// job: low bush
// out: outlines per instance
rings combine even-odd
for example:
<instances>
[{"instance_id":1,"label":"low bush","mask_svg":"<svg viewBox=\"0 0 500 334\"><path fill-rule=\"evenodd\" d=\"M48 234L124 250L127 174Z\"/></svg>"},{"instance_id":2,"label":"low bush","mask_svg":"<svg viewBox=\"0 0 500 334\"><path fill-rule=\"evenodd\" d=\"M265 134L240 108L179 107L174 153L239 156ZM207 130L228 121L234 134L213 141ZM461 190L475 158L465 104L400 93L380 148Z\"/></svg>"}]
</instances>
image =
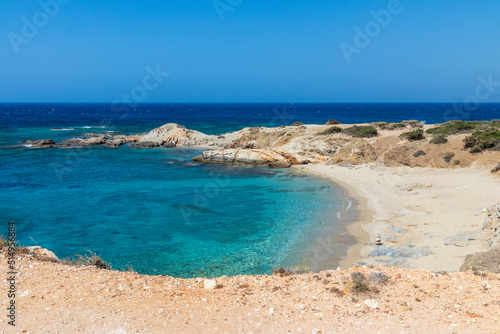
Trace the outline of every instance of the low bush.
<instances>
[{"instance_id":1,"label":"low bush","mask_svg":"<svg viewBox=\"0 0 500 334\"><path fill-rule=\"evenodd\" d=\"M476 131L489 131L497 129L500 127L500 123L493 122L477 121L469 121L453 120L455 121L450 121L436 127L427 130L426 133L433 134L450 135L464 133L470 133Z\"/></svg>"},{"instance_id":2,"label":"low bush","mask_svg":"<svg viewBox=\"0 0 500 334\"><path fill-rule=\"evenodd\" d=\"M296 122L295 122L289 126L297 126L304 125L304 123L298 121Z\"/></svg>"},{"instance_id":3,"label":"low bush","mask_svg":"<svg viewBox=\"0 0 500 334\"><path fill-rule=\"evenodd\" d=\"M439 135L441 134L434 136L434 137L431 141L430 139L430 144L443 144L448 142L448 139L443 135Z\"/></svg>"},{"instance_id":4,"label":"low bush","mask_svg":"<svg viewBox=\"0 0 500 334\"><path fill-rule=\"evenodd\" d=\"M443 158L446 163L450 163L451 159L455 156L455 153L451 152L447 153L446 153Z\"/></svg>"},{"instance_id":5,"label":"low bush","mask_svg":"<svg viewBox=\"0 0 500 334\"><path fill-rule=\"evenodd\" d=\"M401 140L402 139L405 139L411 141L416 141L425 139L424 133L422 129L417 129L417 130L406 132L400 135Z\"/></svg>"},{"instance_id":6,"label":"low bush","mask_svg":"<svg viewBox=\"0 0 500 334\"><path fill-rule=\"evenodd\" d=\"M491 130L489 131L476 131L471 135L464 138L465 149L469 148L470 153L478 153L482 151L487 149L491 149L500 151L500 130Z\"/></svg>"},{"instance_id":7,"label":"low bush","mask_svg":"<svg viewBox=\"0 0 500 334\"><path fill-rule=\"evenodd\" d=\"M413 156L416 158L418 158L418 157L426 155L427 154L423 151L421 150L417 150L419 151L415 152Z\"/></svg>"},{"instance_id":8,"label":"low bush","mask_svg":"<svg viewBox=\"0 0 500 334\"><path fill-rule=\"evenodd\" d=\"M336 125L340 124L340 122L336 120L331 119L324 125Z\"/></svg>"},{"instance_id":9,"label":"low bush","mask_svg":"<svg viewBox=\"0 0 500 334\"><path fill-rule=\"evenodd\" d=\"M453 164L455 165L459 165L460 164L460 160L454 160Z\"/></svg>"},{"instance_id":10,"label":"low bush","mask_svg":"<svg viewBox=\"0 0 500 334\"><path fill-rule=\"evenodd\" d=\"M377 130L372 126L359 126L355 125L351 127L344 130L343 132L350 135L354 137L363 138L369 138L377 136L378 134Z\"/></svg>"},{"instance_id":11,"label":"low bush","mask_svg":"<svg viewBox=\"0 0 500 334\"><path fill-rule=\"evenodd\" d=\"M320 133L320 135L327 135L341 133L343 131L342 128L335 126L333 126Z\"/></svg>"}]
</instances>

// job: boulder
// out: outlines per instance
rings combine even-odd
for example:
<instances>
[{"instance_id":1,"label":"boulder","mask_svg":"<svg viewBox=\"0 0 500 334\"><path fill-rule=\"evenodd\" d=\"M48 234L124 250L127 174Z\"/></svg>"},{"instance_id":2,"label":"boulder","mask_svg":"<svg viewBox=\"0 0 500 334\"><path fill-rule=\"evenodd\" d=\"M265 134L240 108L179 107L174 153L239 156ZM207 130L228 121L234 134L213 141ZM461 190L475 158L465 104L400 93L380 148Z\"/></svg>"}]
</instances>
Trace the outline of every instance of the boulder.
<instances>
[{"instance_id":1,"label":"boulder","mask_svg":"<svg viewBox=\"0 0 500 334\"><path fill-rule=\"evenodd\" d=\"M500 248L496 248L485 252L472 254L467 256L463 265L461 266L460 271L475 270L481 270L489 271L493 273L500 273Z\"/></svg>"},{"instance_id":2,"label":"boulder","mask_svg":"<svg viewBox=\"0 0 500 334\"><path fill-rule=\"evenodd\" d=\"M285 161L272 161L274 162L270 162L269 165L270 168L290 168L291 164L289 162Z\"/></svg>"},{"instance_id":3,"label":"boulder","mask_svg":"<svg viewBox=\"0 0 500 334\"><path fill-rule=\"evenodd\" d=\"M109 139L105 142L105 146L112 148L115 148L123 145L127 143L128 142L124 139L120 139L112 138L110 139Z\"/></svg>"}]
</instances>

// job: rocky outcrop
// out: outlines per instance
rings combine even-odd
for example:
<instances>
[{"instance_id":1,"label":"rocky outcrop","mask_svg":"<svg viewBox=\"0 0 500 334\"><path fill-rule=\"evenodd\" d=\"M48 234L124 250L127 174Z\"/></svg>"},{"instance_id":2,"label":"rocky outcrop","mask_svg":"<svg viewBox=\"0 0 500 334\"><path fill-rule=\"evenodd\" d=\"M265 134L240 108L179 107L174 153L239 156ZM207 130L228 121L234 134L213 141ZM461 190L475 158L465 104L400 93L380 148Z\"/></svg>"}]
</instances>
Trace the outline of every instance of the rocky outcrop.
<instances>
[{"instance_id":1,"label":"rocky outcrop","mask_svg":"<svg viewBox=\"0 0 500 334\"><path fill-rule=\"evenodd\" d=\"M39 246L30 246L28 247L24 247L24 249L34 256L41 259L46 260L53 262L61 262L59 258L51 251L47 249L45 249Z\"/></svg>"},{"instance_id":2,"label":"rocky outcrop","mask_svg":"<svg viewBox=\"0 0 500 334\"><path fill-rule=\"evenodd\" d=\"M500 273L500 248L496 248L486 252L472 254L467 256L465 261L463 265L461 266L460 271L474 270L478 270L482 271L484 270L489 271L493 273Z\"/></svg>"},{"instance_id":3,"label":"rocky outcrop","mask_svg":"<svg viewBox=\"0 0 500 334\"><path fill-rule=\"evenodd\" d=\"M118 138L114 138L110 139L105 142L105 146L112 148L114 148L125 145L127 143L126 139Z\"/></svg>"},{"instance_id":4,"label":"rocky outcrop","mask_svg":"<svg viewBox=\"0 0 500 334\"><path fill-rule=\"evenodd\" d=\"M223 163L237 163L251 165L270 165L280 168L288 167L293 164L300 164L303 159L293 154L270 150L252 149L226 149L224 150L211 150L203 152L202 156L197 157L193 160L202 162Z\"/></svg>"},{"instance_id":5,"label":"rocky outcrop","mask_svg":"<svg viewBox=\"0 0 500 334\"><path fill-rule=\"evenodd\" d=\"M54 140L50 139L44 139L42 140L37 140L33 141L29 140L24 143L37 147L52 147L56 144Z\"/></svg>"},{"instance_id":6,"label":"rocky outcrop","mask_svg":"<svg viewBox=\"0 0 500 334\"><path fill-rule=\"evenodd\" d=\"M196 145L206 145L215 140L217 140L217 136L210 136L197 131L191 130L174 123L169 123L155 129L140 137L139 142L152 142L157 144L160 146L174 147L177 145L191 146Z\"/></svg>"},{"instance_id":7,"label":"rocky outcrop","mask_svg":"<svg viewBox=\"0 0 500 334\"><path fill-rule=\"evenodd\" d=\"M132 147L141 148L154 148L162 146L159 144L161 143L150 141L140 141L131 145Z\"/></svg>"}]
</instances>

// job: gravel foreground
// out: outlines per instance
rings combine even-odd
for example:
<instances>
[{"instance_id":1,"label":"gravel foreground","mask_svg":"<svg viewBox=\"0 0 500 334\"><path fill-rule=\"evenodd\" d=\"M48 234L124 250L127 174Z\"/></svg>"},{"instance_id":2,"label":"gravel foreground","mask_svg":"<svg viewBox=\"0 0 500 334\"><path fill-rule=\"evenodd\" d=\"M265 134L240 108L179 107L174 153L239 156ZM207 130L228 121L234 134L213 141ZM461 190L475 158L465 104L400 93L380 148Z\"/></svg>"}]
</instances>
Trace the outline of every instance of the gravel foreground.
<instances>
[{"instance_id":1,"label":"gravel foreground","mask_svg":"<svg viewBox=\"0 0 500 334\"><path fill-rule=\"evenodd\" d=\"M402 269L393 267L375 268L361 268L284 276L241 276L216 278L216 282L204 278L180 279L164 276L148 276L130 272L122 272L48 262L25 255L17 255L16 266L17 275L16 292L16 327L8 326L7 310L9 301L6 297L9 288L6 251L0 253L2 266L1 299L2 315L0 321L0 333L260 333L500 333L500 275L486 272L434 273L427 271ZM357 291L351 274L357 271L363 273L368 291ZM377 283L369 278L375 272L382 272L389 277L388 281Z\"/></svg>"}]
</instances>

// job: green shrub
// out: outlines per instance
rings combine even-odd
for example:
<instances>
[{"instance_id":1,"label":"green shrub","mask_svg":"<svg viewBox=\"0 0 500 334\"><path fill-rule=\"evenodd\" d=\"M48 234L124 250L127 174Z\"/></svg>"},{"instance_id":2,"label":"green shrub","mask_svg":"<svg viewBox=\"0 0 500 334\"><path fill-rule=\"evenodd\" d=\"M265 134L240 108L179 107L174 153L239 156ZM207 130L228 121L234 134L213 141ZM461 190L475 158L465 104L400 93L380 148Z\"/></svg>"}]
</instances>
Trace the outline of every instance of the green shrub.
<instances>
[{"instance_id":1,"label":"green shrub","mask_svg":"<svg viewBox=\"0 0 500 334\"><path fill-rule=\"evenodd\" d=\"M331 119L324 125L335 125L340 124L340 122L336 120Z\"/></svg>"},{"instance_id":2,"label":"green shrub","mask_svg":"<svg viewBox=\"0 0 500 334\"><path fill-rule=\"evenodd\" d=\"M448 142L448 140L444 135L438 134L437 136L436 134L432 140L430 140L430 144L443 144Z\"/></svg>"},{"instance_id":3,"label":"green shrub","mask_svg":"<svg viewBox=\"0 0 500 334\"><path fill-rule=\"evenodd\" d=\"M343 131L340 127L334 126L333 126L320 133L322 135L327 135L341 133Z\"/></svg>"},{"instance_id":4,"label":"green shrub","mask_svg":"<svg viewBox=\"0 0 500 334\"><path fill-rule=\"evenodd\" d=\"M297 126L304 125L304 123L298 121L296 122L295 122L289 126Z\"/></svg>"},{"instance_id":5,"label":"green shrub","mask_svg":"<svg viewBox=\"0 0 500 334\"><path fill-rule=\"evenodd\" d=\"M496 128L500 127L500 123L479 121L464 121L456 120L447 122L441 125L427 130L426 132L430 134L435 134L450 135L464 133L470 133L479 130L485 131L492 130Z\"/></svg>"},{"instance_id":6,"label":"green shrub","mask_svg":"<svg viewBox=\"0 0 500 334\"><path fill-rule=\"evenodd\" d=\"M354 137L363 138L369 138L377 136L378 134L377 130L372 126L359 126L355 125L351 127L344 130L343 132L350 135Z\"/></svg>"},{"instance_id":7,"label":"green shrub","mask_svg":"<svg viewBox=\"0 0 500 334\"><path fill-rule=\"evenodd\" d=\"M470 153L478 153L482 151L487 149L500 150L500 130L492 130L488 131L476 131L471 135L464 138L465 149L470 148Z\"/></svg>"},{"instance_id":8,"label":"green shrub","mask_svg":"<svg viewBox=\"0 0 500 334\"><path fill-rule=\"evenodd\" d=\"M415 152L413 156L416 158L418 158L418 157L426 155L427 154L423 151L421 150L417 150L419 151Z\"/></svg>"},{"instance_id":9,"label":"green shrub","mask_svg":"<svg viewBox=\"0 0 500 334\"><path fill-rule=\"evenodd\" d=\"M400 135L401 140L402 139L405 139L410 141L414 141L421 140L425 139L424 133L422 129L417 129L417 130L406 132Z\"/></svg>"},{"instance_id":10,"label":"green shrub","mask_svg":"<svg viewBox=\"0 0 500 334\"><path fill-rule=\"evenodd\" d=\"M446 153L443 158L446 163L450 163L451 159L456 155L452 152L448 153Z\"/></svg>"},{"instance_id":11,"label":"green shrub","mask_svg":"<svg viewBox=\"0 0 500 334\"><path fill-rule=\"evenodd\" d=\"M460 164L460 160L454 160L453 164L455 165L459 165Z\"/></svg>"},{"instance_id":12,"label":"green shrub","mask_svg":"<svg viewBox=\"0 0 500 334\"><path fill-rule=\"evenodd\" d=\"M0 249L6 247L8 243L6 238L5 238L2 236L0 236Z\"/></svg>"}]
</instances>

